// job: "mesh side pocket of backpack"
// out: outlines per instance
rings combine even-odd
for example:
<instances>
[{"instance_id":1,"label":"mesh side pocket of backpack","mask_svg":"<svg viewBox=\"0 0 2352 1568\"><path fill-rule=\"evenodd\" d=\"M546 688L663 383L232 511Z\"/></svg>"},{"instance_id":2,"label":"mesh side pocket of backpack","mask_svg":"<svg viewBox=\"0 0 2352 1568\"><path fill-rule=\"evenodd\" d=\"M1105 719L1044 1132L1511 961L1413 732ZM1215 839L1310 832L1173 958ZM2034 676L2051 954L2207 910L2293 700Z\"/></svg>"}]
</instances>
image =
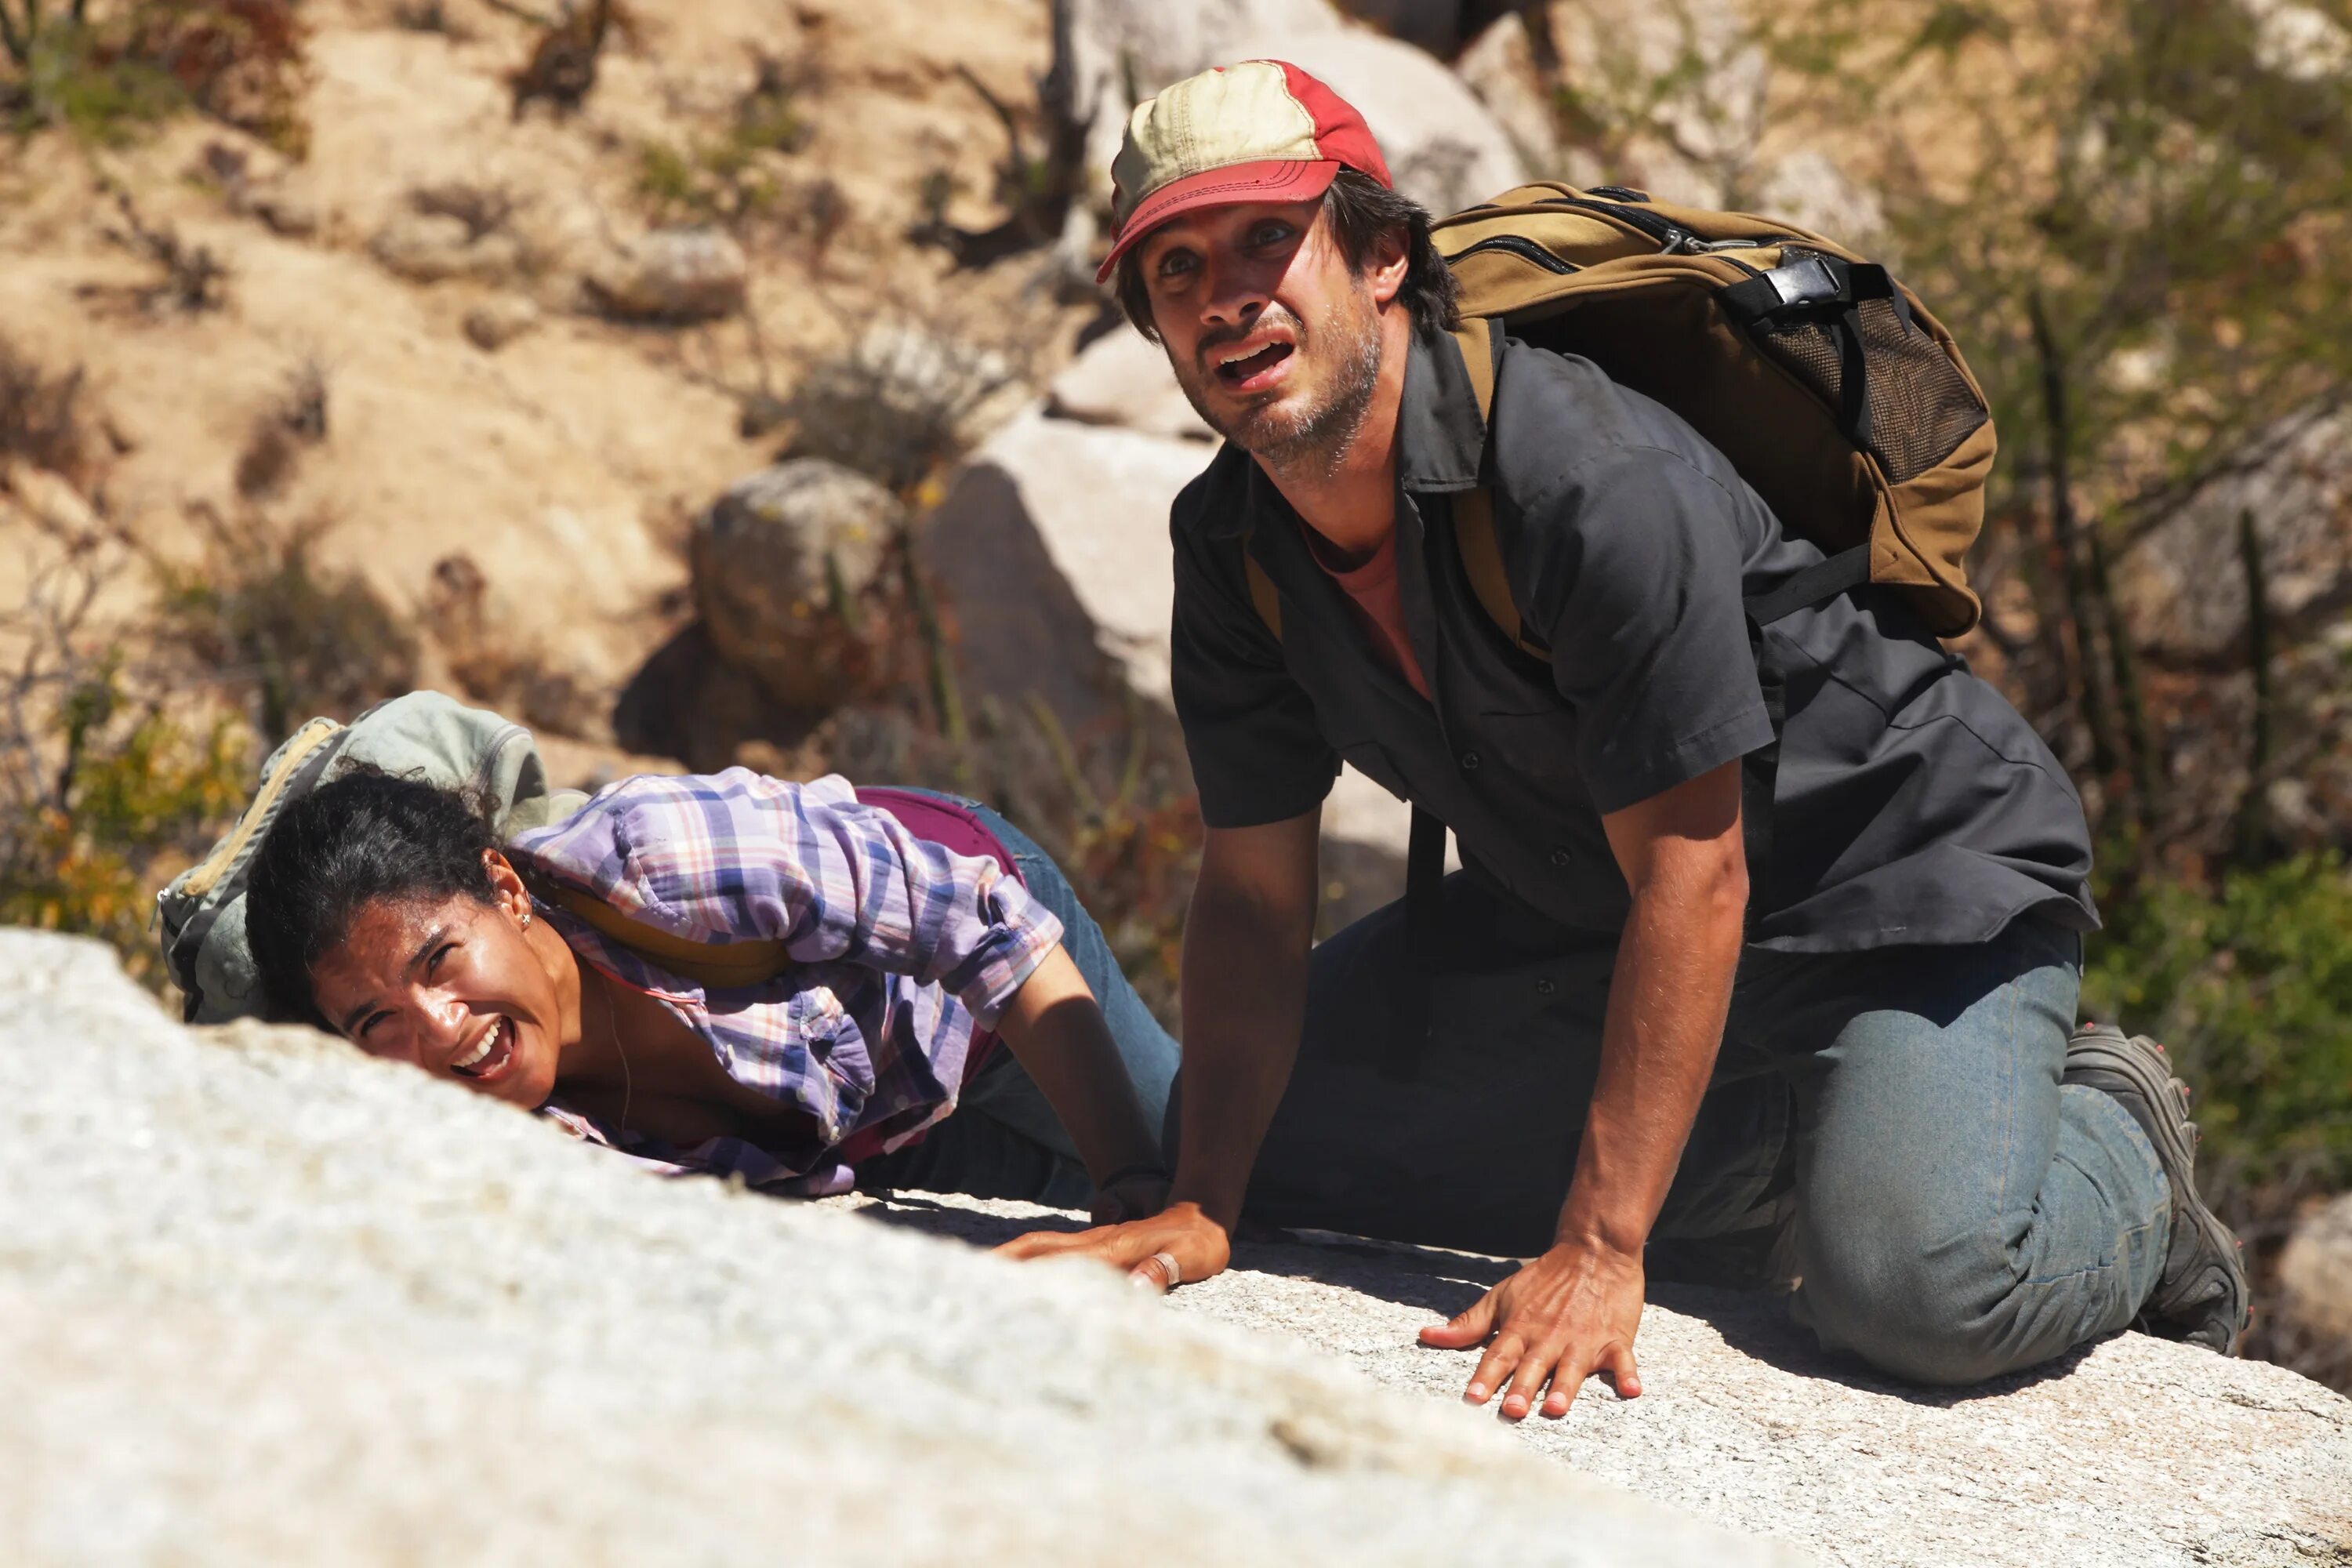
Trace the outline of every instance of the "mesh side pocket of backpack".
<instances>
[{"instance_id":1,"label":"mesh side pocket of backpack","mask_svg":"<svg viewBox=\"0 0 2352 1568\"><path fill-rule=\"evenodd\" d=\"M1776 356L1833 411L1842 406L1843 393L1843 360L1832 328L1819 319L1794 318L1760 324L1756 335L1771 347Z\"/></svg>"},{"instance_id":2,"label":"mesh side pocket of backpack","mask_svg":"<svg viewBox=\"0 0 2352 1568\"><path fill-rule=\"evenodd\" d=\"M1971 435L1987 422L1990 414L1940 342L1927 330L1906 322L1891 299L1861 300L1858 310L1871 410L1871 447L1891 483L1901 485L1946 460Z\"/></svg>"}]
</instances>

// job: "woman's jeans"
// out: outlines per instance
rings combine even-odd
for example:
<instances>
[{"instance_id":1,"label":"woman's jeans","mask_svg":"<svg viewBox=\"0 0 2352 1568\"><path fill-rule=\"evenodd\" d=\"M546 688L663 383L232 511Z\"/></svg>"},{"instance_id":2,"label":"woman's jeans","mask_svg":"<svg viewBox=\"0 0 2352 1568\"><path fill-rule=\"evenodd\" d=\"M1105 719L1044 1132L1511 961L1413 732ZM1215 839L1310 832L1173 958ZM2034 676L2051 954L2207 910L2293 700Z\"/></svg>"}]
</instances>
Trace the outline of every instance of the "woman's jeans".
<instances>
[{"instance_id":1,"label":"woman's jeans","mask_svg":"<svg viewBox=\"0 0 2352 1568\"><path fill-rule=\"evenodd\" d=\"M2168 1235L2169 1193L2152 1148L2128 1112L2098 1089L2060 1084L2078 994L2079 938L2023 920L1984 944L1832 954L1747 953L1740 966L1717 1067L1650 1246L1653 1277L1693 1279L1692 1260L1770 1260L1799 1279L1792 1310L1824 1342L1922 1383L1965 1384L2034 1364L2129 1323L2158 1279ZM1460 873L1446 879L1444 930L1458 957L1435 973L1428 1040L1405 1075L1386 1052L1411 962L1401 905L1374 912L1316 950L1300 1059L1255 1170L1245 1212L1265 1221L1523 1257L1548 1247L1570 1178L1597 1067L1616 944L1531 933L1526 918Z\"/></svg>"},{"instance_id":2,"label":"woman's jeans","mask_svg":"<svg viewBox=\"0 0 2352 1568\"><path fill-rule=\"evenodd\" d=\"M863 1187L904 1187L985 1197L1016 1198L1060 1207L1085 1207L1094 1190L1067 1131L1011 1050L1003 1046L965 1088L955 1112L933 1127L920 1143L860 1164L856 1181ZM1064 924L1063 945L1097 998L1150 1128L1160 1128L1179 1060L1179 1045L1158 1022L1124 976L1101 931L1050 856L1002 816L975 801L941 795L971 811L1013 857L1030 895Z\"/></svg>"}]
</instances>

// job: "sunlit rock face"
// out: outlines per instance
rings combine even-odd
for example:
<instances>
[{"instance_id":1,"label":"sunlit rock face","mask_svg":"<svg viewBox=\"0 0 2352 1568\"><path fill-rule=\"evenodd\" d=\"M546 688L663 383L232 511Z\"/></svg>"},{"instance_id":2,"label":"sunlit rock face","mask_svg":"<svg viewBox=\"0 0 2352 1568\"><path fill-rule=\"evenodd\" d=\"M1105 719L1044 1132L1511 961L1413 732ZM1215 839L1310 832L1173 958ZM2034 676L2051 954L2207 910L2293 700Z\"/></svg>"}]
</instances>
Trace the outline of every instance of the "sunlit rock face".
<instances>
[{"instance_id":1,"label":"sunlit rock face","mask_svg":"<svg viewBox=\"0 0 2352 1568\"><path fill-rule=\"evenodd\" d=\"M1454 1563L1465 1540L1508 1540L1514 1562L1559 1565L1793 1563L1798 1555L1591 1482L1521 1452L1465 1408L1383 1391L1313 1346L1173 1315L1094 1268L1019 1267L856 1216L652 1175L530 1116L303 1030L181 1028L87 941L0 931L0 1088L11 1110L0 1183L0 1560L18 1568L125 1564L813 1563L1126 1563L1245 1564Z\"/></svg>"}]
</instances>

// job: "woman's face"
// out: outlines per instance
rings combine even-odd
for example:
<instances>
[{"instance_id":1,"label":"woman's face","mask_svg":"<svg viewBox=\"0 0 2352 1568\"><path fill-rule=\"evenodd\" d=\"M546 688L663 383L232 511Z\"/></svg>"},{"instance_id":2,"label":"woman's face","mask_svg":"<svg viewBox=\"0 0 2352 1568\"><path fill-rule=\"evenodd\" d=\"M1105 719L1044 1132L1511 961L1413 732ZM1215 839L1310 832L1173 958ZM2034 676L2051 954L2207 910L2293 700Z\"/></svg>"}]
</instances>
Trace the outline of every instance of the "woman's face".
<instances>
[{"instance_id":1,"label":"woman's face","mask_svg":"<svg viewBox=\"0 0 2352 1568\"><path fill-rule=\"evenodd\" d=\"M542 1104L553 1091L566 1023L556 965L541 948L562 943L550 932L533 941L529 897L503 857L488 856L495 900L488 905L467 898L381 899L361 908L342 939L312 965L313 997L322 1017L371 1055L409 1062L482 1093L530 1109Z\"/></svg>"}]
</instances>

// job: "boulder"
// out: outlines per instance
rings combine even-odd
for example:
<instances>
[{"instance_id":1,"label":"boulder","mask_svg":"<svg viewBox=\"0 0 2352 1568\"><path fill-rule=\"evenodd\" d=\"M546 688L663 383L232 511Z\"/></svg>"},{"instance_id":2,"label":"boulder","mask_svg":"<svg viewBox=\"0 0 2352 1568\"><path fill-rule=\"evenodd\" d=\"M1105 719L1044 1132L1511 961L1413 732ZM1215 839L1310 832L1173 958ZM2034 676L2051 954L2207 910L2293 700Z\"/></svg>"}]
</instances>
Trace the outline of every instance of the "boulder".
<instances>
[{"instance_id":1,"label":"boulder","mask_svg":"<svg viewBox=\"0 0 2352 1568\"><path fill-rule=\"evenodd\" d=\"M1192 405L1178 384L1161 347L1122 324L1088 345L1048 384L1045 412L1051 416L1087 425L1120 427L1156 436L1206 442L1218 438Z\"/></svg>"},{"instance_id":2,"label":"boulder","mask_svg":"<svg viewBox=\"0 0 2352 1568\"><path fill-rule=\"evenodd\" d=\"M1552 98L1538 69L1524 18L1515 12L1497 20L1464 48L1453 65L1455 74L1477 97L1517 147L1524 163L1534 171L1579 184L1607 184L1598 162L1563 148Z\"/></svg>"},{"instance_id":3,"label":"boulder","mask_svg":"<svg viewBox=\"0 0 2352 1568\"><path fill-rule=\"evenodd\" d=\"M2159 658L2208 662L2242 653L2247 637L2249 605L2239 534L2240 516L2251 511L2263 549L2267 605L2274 620L2289 626L2340 610L2352 593L2352 417L2327 414L2289 420L2263 438L2257 461L2216 481L2147 534L2116 565L2117 595L2137 640Z\"/></svg>"},{"instance_id":4,"label":"boulder","mask_svg":"<svg viewBox=\"0 0 2352 1568\"><path fill-rule=\"evenodd\" d=\"M463 220L449 215L404 210L386 221L371 240L370 250L380 264L397 276L414 282L435 282L456 279L498 281L515 275L523 258L520 243L509 234L495 231L476 235Z\"/></svg>"},{"instance_id":5,"label":"boulder","mask_svg":"<svg viewBox=\"0 0 2352 1568\"><path fill-rule=\"evenodd\" d=\"M1085 169L1097 206L1108 207L1109 170L1136 98L1214 65L1252 58L1285 58L1326 79L1364 113L1402 188L1434 210L1447 211L1518 183L1523 172L1510 140L1465 88L1434 58L1405 43L1350 26L1324 0L1208 0L1173 6L1159 0L1068 0L1069 24L1057 31L1057 69L1071 85L1071 110L1089 126Z\"/></svg>"},{"instance_id":6,"label":"boulder","mask_svg":"<svg viewBox=\"0 0 2352 1568\"><path fill-rule=\"evenodd\" d=\"M1818 1349L1773 1296L1653 1283L1638 1341L1643 1394L1621 1402L1601 1380L1588 1383L1565 1420L1531 1419L1507 1430L1526 1449L1664 1503L1787 1543L1821 1563L1856 1568L2285 1568L2340 1563L2352 1555L2352 1401L2279 1365L2236 1360L2137 1333L2118 1334L2040 1369L1967 1389L1910 1387ZM1236 1246L1230 1272L1177 1290L1168 1301L1177 1314L1272 1332L1339 1353L1379 1383L1454 1405L1474 1365L1468 1356L1419 1348L1415 1331L1465 1309L1513 1266L1505 1260L1311 1234ZM910 1201L894 1218L915 1228L989 1244L1026 1229L1079 1223L1031 1206L948 1197ZM1457 1552L1440 1561L1512 1561L1512 1552ZM855 1196L835 1205L880 1206Z\"/></svg>"},{"instance_id":7,"label":"boulder","mask_svg":"<svg viewBox=\"0 0 2352 1568\"><path fill-rule=\"evenodd\" d=\"M2339 79L2352 71L2352 30L2319 6L2290 0L2242 0L2242 7L2253 24L2255 61L2264 69L2298 83Z\"/></svg>"},{"instance_id":8,"label":"boulder","mask_svg":"<svg viewBox=\"0 0 2352 1568\"><path fill-rule=\"evenodd\" d=\"M1760 205L1754 193L1770 170L1757 167L1756 153L1766 122L1769 63L1741 7L1730 0L1553 0L1548 19L1561 64L1557 83L1545 82L1537 72L1525 25L1517 14L1498 20L1463 53L1458 67L1463 78L1518 141L1536 166L1573 184L1619 184L1643 188L1660 200L1706 206ZM1563 141L1552 108L1554 88L1567 94L1580 114L1605 128L1615 153L1606 165L1585 147Z\"/></svg>"},{"instance_id":9,"label":"boulder","mask_svg":"<svg viewBox=\"0 0 2352 1568\"><path fill-rule=\"evenodd\" d=\"M536 303L524 295L499 294L471 308L463 320L463 329L468 340L485 352L493 352L538 327L541 315Z\"/></svg>"},{"instance_id":10,"label":"boulder","mask_svg":"<svg viewBox=\"0 0 2352 1568\"><path fill-rule=\"evenodd\" d=\"M904 527L904 510L887 490L856 472L823 459L802 458L762 470L734 484L696 521L689 545L695 601L710 644L724 661L753 677L776 701L795 711L819 711L840 700L866 647L887 630L879 617L859 613L881 586L892 542Z\"/></svg>"},{"instance_id":11,"label":"boulder","mask_svg":"<svg viewBox=\"0 0 2352 1568\"><path fill-rule=\"evenodd\" d=\"M0 931L0 1089L11 1110L0 1168L0 1560L20 1568L129 1564L487 1563L593 1568L633 1562L866 1562L982 1568L1135 1562L1233 1568L1339 1562L1371 1568L1461 1561L1465 1541L1496 1540L1528 1568L1759 1568L1803 1561L1792 1547L1718 1529L1525 1452L1459 1404L1381 1389L1317 1346L1170 1311L1090 1265L1018 1266L853 1215L758 1197L715 1181L664 1181L524 1113L308 1031L244 1026L199 1034L171 1022L95 942Z\"/></svg>"},{"instance_id":12,"label":"boulder","mask_svg":"<svg viewBox=\"0 0 2352 1568\"><path fill-rule=\"evenodd\" d=\"M252 190L246 198L245 206L276 234L291 238L313 237L322 226L320 203L308 184L283 176Z\"/></svg>"},{"instance_id":13,"label":"boulder","mask_svg":"<svg viewBox=\"0 0 2352 1568\"><path fill-rule=\"evenodd\" d=\"M1450 58L1462 47L1465 32L1474 13L1487 8L1464 0L1339 0L1340 6L1354 19L1440 58Z\"/></svg>"},{"instance_id":14,"label":"boulder","mask_svg":"<svg viewBox=\"0 0 2352 1568\"><path fill-rule=\"evenodd\" d=\"M1455 211L1524 182L1528 171L1509 136L1459 78L1425 52L1398 40L1361 29L1286 34L1269 29L1247 34L1238 42L1238 58L1270 58L1291 61L1320 79L1359 109L1380 143L1398 188L1437 215Z\"/></svg>"},{"instance_id":15,"label":"boulder","mask_svg":"<svg viewBox=\"0 0 2352 1568\"><path fill-rule=\"evenodd\" d=\"M636 237L592 270L583 281L592 302L603 312L626 320L668 323L687 323L729 315L741 308L748 289L749 262L741 247L724 231L706 226L658 228Z\"/></svg>"},{"instance_id":16,"label":"boulder","mask_svg":"<svg viewBox=\"0 0 2352 1568\"><path fill-rule=\"evenodd\" d=\"M961 629L960 663L968 689L1013 706L1036 694L1072 732L1104 732L1126 721L1129 689L1148 700L1163 722L1172 722L1171 665L1172 565L1168 511L1179 491L1206 467L1214 450L1204 442L1059 417L1043 404L1029 408L984 443L959 469L919 531L919 549L953 608ZM1339 923L1400 895L1410 816L1404 805L1352 768L1337 779L1323 816L1327 868L1339 891L1326 898L1326 920Z\"/></svg>"},{"instance_id":17,"label":"boulder","mask_svg":"<svg viewBox=\"0 0 2352 1568\"><path fill-rule=\"evenodd\" d=\"M2296 1364L2343 1387L2352 1388L2352 1193L2336 1198L2298 1223L2279 1259L2276 1316Z\"/></svg>"}]
</instances>

